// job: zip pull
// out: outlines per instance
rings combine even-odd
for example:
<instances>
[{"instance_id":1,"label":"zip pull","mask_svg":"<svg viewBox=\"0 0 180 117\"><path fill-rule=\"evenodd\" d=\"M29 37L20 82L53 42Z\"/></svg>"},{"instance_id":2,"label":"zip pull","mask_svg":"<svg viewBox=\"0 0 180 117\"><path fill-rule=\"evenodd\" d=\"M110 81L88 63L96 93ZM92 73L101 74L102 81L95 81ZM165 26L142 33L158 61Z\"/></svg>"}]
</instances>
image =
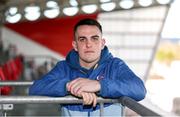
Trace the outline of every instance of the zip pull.
<instances>
[{"instance_id":1,"label":"zip pull","mask_svg":"<svg viewBox=\"0 0 180 117\"><path fill-rule=\"evenodd\" d=\"M97 68L98 67L98 63L97 64L96 63L94 67L93 70Z\"/></svg>"}]
</instances>

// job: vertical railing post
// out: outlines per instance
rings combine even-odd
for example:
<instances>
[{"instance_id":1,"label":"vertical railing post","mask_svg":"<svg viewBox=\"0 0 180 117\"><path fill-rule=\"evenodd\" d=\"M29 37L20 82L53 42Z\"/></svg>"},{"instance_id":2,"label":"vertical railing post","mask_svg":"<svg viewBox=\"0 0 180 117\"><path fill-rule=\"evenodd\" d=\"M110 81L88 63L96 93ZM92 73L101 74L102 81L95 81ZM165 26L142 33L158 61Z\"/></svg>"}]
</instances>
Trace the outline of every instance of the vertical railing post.
<instances>
[{"instance_id":1,"label":"vertical railing post","mask_svg":"<svg viewBox=\"0 0 180 117\"><path fill-rule=\"evenodd\" d=\"M125 115L125 108L122 104L121 113L122 117L126 116Z\"/></svg>"},{"instance_id":2,"label":"vertical railing post","mask_svg":"<svg viewBox=\"0 0 180 117\"><path fill-rule=\"evenodd\" d=\"M104 103L102 102L100 102L100 117L103 117L104 113Z\"/></svg>"},{"instance_id":3,"label":"vertical railing post","mask_svg":"<svg viewBox=\"0 0 180 117\"><path fill-rule=\"evenodd\" d=\"M2 104L0 104L0 117L3 115L2 108Z\"/></svg>"}]
</instances>

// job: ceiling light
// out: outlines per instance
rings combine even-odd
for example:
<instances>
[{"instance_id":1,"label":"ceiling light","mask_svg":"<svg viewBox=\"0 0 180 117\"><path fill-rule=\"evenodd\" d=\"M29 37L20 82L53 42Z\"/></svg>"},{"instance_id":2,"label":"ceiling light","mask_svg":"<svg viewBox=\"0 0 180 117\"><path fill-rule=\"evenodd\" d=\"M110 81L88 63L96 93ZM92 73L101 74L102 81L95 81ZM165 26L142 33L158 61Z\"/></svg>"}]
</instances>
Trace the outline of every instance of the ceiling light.
<instances>
[{"instance_id":1,"label":"ceiling light","mask_svg":"<svg viewBox=\"0 0 180 117\"><path fill-rule=\"evenodd\" d=\"M78 6L78 2L75 0L69 0L69 4L72 6Z\"/></svg>"},{"instance_id":2,"label":"ceiling light","mask_svg":"<svg viewBox=\"0 0 180 117\"><path fill-rule=\"evenodd\" d=\"M58 16L60 12L59 9L52 9L50 10L46 10L44 11L44 15L49 18L54 18Z\"/></svg>"},{"instance_id":3,"label":"ceiling light","mask_svg":"<svg viewBox=\"0 0 180 117\"><path fill-rule=\"evenodd\" d=\"M85 13L89 14L94 13L97 9L97 5L93 4L89 5L86 5L82 6L82 9Z\"/></svg>"},{"instance_id":4,"label":"ceiling light","mask_svg":"<svg viewBox=\"0 0 180 117\"><path fill-rule=\"evenodd\" d=\"M54 1L48 1L46 4L47 7L50 8L56 8L58 5L58 3Z\"/></svg>"},{"instance_id":5,"label":"ceiling light","mask_svg":"<svg viewBox=\"0 0 180 117\"><path fill-rule=\"evenodd\" d=\"M17 7L10 7L8 11L9 14L11 15L15 15L18 11Z\"/></svg>"},{"instance_id":6,"label":"ceiling light","mask_svg":"<svg viewBox=\"0 0 180 117\"><path fill-rule=\"evenodd\" d=\"M158 0L156 1L160 4L167 4L171 2L171 0Z\"/></svg>"},{"instance_id":7,"label":"ceiling light","mask_svg":"<svg viewBox=\"0 0 180 117\"><path fill-rule=\"evenodd\" d=\"M18 8L16 7L11 7L8 9L9 10L5 12L6 20L7 21L10 23L15 23L19 21L22 17L23 16L19 13L18 12Z\"/></svg>"},{"instance_id":8,"label":"ceiling light","mask_svg":"<svg viewBox=\"0 0 180 117\"><path fill-rule=\"evenodd\" d=\"M58 9L60 9L57 2L53 1L48 1L46 4L47 9L44 11L44 15L49 18L54 18L58 16L60 12L60 10Z\"/></svg>"},{"instance_id":9,"label":"ceiling light","mask_svg":"<svg viewBox=\"0 0 180 117\"><path fill-rule=\"evenodd\" d=\"M63 13L68 16L74 16L76 14L78 14L76 13L80 10L76 7L68 7L63 9Z\"/></svg>"},{"instance_id":10,"label":"ceiling light","mask_svg":"<svg viewBox=\"0 0 180 117\"><path fill-rule=\"evenodd\" d=\"M117 5L113 2L109 2L111 3L102 3L101 5L101 9L105 11L112 11L116 6Z\"/></svg>"},{"instance_id":11,"label":"ceiling light","mask_svg":"<svg viewBox=\"0 0 180 117\"><path fill-rule=\"evenodd\" d=\"M133 7L134 3L134 1L132 0L121 0L119 3L120 7L122 7L124 9L129 9Z\"/></svg>"},{"instance_id":12,"label":"ceiling light","mask_svg":"<svg viewBox=\"0 0 180 117\"><path fill-rule=\"evenodd\" d=\"M151 0L139 0L139 4L144 7L150 6L151 5L153 1Z\"/></svg>"},{"instance_id":13,"label":"ceiling light","mask_svg":"<svg viewBox=\"0 0 180 117\"><path fill-rule=\"evenodd\" d=\"M108 2L112 1L110 0L100 0L101 3Z\"/></svg>"},{"instance_id":14,"label":"ceiling light","mask_svg":"<svg viewBox=\"0 0 180 117\"><path fill-rule=\"evenodd\" d=\"M37 6L29 6L25 8L25 16L28 20L32 21L37 20L40 16L40 8Z\"/></svg>"},{"instance_id":15,"label":"ceiling light","mask_svg":"<svg viewBox=\"0 0 180 117\"><path fill-rule=\"evenodd\" d=\"M19 14L15 14L14 16L7 15L6 17L6 21L8 21L10 23L16 23L21 19L22 15L18 13Z\"/></svg>"}]
</instances>

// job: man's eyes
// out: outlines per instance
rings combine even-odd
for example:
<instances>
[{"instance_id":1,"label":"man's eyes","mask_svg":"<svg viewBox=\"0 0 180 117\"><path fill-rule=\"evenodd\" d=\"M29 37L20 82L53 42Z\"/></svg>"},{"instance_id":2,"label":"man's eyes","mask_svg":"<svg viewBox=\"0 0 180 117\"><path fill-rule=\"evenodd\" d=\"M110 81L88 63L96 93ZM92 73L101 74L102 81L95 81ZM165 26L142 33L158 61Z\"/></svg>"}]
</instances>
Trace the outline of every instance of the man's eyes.
<instances>
[{"instance_id":1,"label":"man's eyes","mask_svg":"<svg viewBox=\"0 0 180 117\"><path fill-rule=\"evenodd\" d=\"M85 40L85 38L79 38L80 43L81 42L84 42Z\"/></svg>"},{"instance_id":2,"label":"man's eyes","mask_svg":"<svg viewBox=\"0 0 180 117\"><path fill-rule=\"evenodd\" d=\"M91 39L95 41L99 40L99 37L94 37Z\"/></svg>"},{"instance_id":3,"label":"man's eyes","mask_svg":"<svg viewBox=\"0 0 180 117\"><path fill-rule=\"evenodd\" d=\"M88 40L87 38L80 38L78 39L80 42L84 42ZM99 37L93 37L89 40L94 41L98 41L99 39Z\"/></svg>"}]
</instances>

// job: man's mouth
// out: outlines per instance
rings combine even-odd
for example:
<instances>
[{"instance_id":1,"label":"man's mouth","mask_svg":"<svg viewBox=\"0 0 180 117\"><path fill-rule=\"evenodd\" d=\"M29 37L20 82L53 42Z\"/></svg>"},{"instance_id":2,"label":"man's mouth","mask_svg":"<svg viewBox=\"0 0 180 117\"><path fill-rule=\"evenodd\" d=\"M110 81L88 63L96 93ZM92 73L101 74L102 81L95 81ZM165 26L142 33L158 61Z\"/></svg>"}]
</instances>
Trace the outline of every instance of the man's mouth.
<instances>
[{"instance_id":1,"label":"man's mouth","mask_svg":"<svg viewBox=\"0 0 180 117\"><path fill-rule=\"evenodd\" d=\"M94 51L85 51L85 53L94 53Z\"/></svg>"}]
</instances>

